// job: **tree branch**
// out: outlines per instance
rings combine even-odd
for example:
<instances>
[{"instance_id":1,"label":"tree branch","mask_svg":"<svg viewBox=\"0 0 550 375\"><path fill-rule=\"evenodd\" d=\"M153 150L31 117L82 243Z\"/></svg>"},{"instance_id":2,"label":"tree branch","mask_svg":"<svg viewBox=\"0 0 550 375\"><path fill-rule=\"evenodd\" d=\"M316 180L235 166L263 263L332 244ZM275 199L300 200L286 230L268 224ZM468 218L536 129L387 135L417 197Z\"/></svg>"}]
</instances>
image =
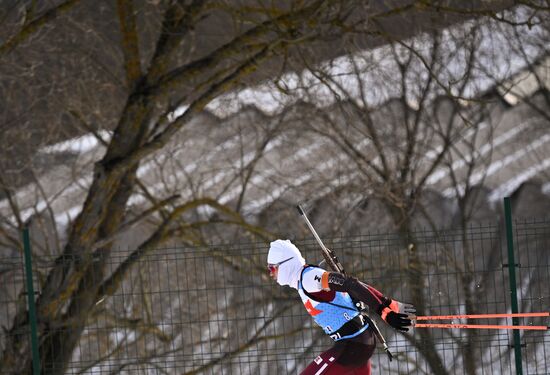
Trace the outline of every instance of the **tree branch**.
<instances>
[{"instance_id":1,"label":"tree branch","mask_svg":"<svg viewBox=\"0 0 550 375\"><path fill-rule=\"evenodd\" d=\"M113 171L118 170L120 171L132 165L134 165L145 157L158 150L168 143L172 136L186 124L190 117L198 113L215 97L221 93L228 90L237 84L239 78L245 76L257 68L257 64L270 56L271 52L271 48L265 47L262 51L247 60L231 74L221 81L213 85L205 92L192 102L184 113L170 124L167 127L164 131L158 134L151 140L140 147L136 148L123 158L113 161L110 167Z\"/></svg>"},{"instance_id":2,"label":"tree branch","mask_svg":"<svg viewBox=\"0 0 550 375\"><path fill-rule=\"evenodd\" d=\"M0 45L0 56L11 51L14 48L21 43L26 40L43 26L47 23L55 19L69 10L81 0L68 0L65 2L60 4L55 7L48 10L44 14L30 22L24 24L23 28L16 34L7 40L4 44Z\"/></svg>"},{"instance_id":3,"label":"tree branch","mask_svg":"<svg viewBox=\"0 0 550 375\"><path fill-rule=\"evenodd\" d=\"M192 78L200 75L237 55L242 55L242 51L250 48L253 44L272 33L277 31L279 25L291 25L298 22L302 22L307 18L312 16L320 10L323 9L328 2L325 0L319 0L314 2L309 6L292 12L288 12L278 17L268 20L253 28L245 32L207 56L203 58L177 68L159 78L157 83L149 89L154 93L165 92L176 87L182 83L186 83ZM263 49L263 44L257 44L257 46Z\"/></svg>"},{"instance_id":4,"label":"tree branch","mask_svg":"<svg viewBox=\"0 0 550 375\"><path fill-rule=\"evenodd\" d=\"M136 82L141 76L141 67L138 35L136 27L135 11L134 7L133 0L117 0L117 12L120 24L122 43L122 49L124 57L126 77L127 87L131 92Z\"/></svg>"},{"instance_id":5,"label":"tree branch","mask_svg":"<svg viewBox=\"0 0 550 375\"><path fill-rule=\"evenodd\" d=\"M210 198L201 198L186 203L176 207L152 235L146 240L122 262L109 278L104 282L100 288L96 301L100 301L106 295L111 295L115 292L119 285L133 265L145 256L148 252L152 250L167 239L169 233L172 233L170 226L172 222L184 213L203 205L207 205L225 214L233 219L233 223L238 222L246 228L255 229L243 220L240 215L228 207L219 203L215 200Z\"/></svg>"}]
</instances>

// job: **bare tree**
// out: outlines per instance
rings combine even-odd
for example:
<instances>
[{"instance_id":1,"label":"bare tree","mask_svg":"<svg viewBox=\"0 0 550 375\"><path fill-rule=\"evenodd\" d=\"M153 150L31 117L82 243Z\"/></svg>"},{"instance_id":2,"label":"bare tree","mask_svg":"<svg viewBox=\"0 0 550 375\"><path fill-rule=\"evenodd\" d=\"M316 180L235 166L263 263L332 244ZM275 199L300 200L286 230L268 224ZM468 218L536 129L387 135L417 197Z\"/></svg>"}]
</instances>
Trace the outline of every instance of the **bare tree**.
<instances>
[{"instance_id":1,"label":"bare tree","mask_svg":"<svg viewBox=\"0 0 550 375\"><path fill-rule=\"evenodd\" d=\"M120 43L127 95L104 155L94 166L93 177L81 212L73 222L63 251L56 260L43 285L37 303L42 359L45 373L63 373L85 328L87 319L97 302L115 288L134 262L179 229L173 228L173 224L181 214L190 208L205 204L229 213L217 202L207 199L184 202L173 207L148 239L106 280L106 263L111 250L112 239L129 218L126 205L138 181L137 173L141 161L166 145L174 135L202 110L210 100L233 87L263 64L296 44L309 42L321 37L327 26L337 21L344 25L349 14L348 7L333 6L329 1L315 1L293 5L285 9L257 8L257 21L251 25L243 25L234 37L193 60L179 64L177 57L186 38L190 38L201 20L219 11L235 16L241 13L241 8L226 4L210 4L204 1L172 2L165 4L160 16L161 26L154 49L148 62L143 64L133 1L119 1L117 9ZM26 311L22 308L17 314L10 329L10 335L2 356L2 368L13 373L30 370L28 341L18 339L27 326ZM185 105L186 110L174 117L174 110Z\"/></svg>"},{"instance_id":2,"label":"bare tree","mask_svg":"<svg viewBox=\"0 0 550 375\"><path fill-rule=\"evenodd\" d=\"M152 323L158 321L146 292L152 285L136 265L163 242L176 238L193 245L204 245L220 226L235 225L255 235L266 233L242 218L243 203L270 142L278 137L284 126L282 118L268 119L253 141L245 138L248 128L236 134L239 165L218 181L218 168L230 168L228 164L196 166L178 164L186 149L186 136L209 120L203 109L222 94L299 67L309 66L326 56L318 51L330 49L345 38L364 47L392 41L388 53L399 73L381 72L394 86L397 99L385 110L373 110L369 93L372 88L356 78L357 99L332 73L312 67L311 74L328 88L328 96L349 97L333 106L349 123L343 131L331 114L315 115L315 131L330 138L339 149L329 151L354 163L340 172L370 186L373 193L383 199L407 246L412 216L424 185L470 120L468 111L457 104L468 86L471 63L452 84L444 81L447 56L441 52L441 34L432 30L420 46L397 41L388 26L394 18L425 17L436 11L458 16L444 22L482 14L499 18L493 10L464 11L461 7L447 9L422 0L380 10L361 1L290 1L267 5L262 2L167 1L143 2L121 0L108 5L65 0L49 6L38 2L18 3L5 13L0 50L3 77L0 89L6 100L2 103L3 135L2 165L7 171L0 182L9 215L2 221L2 245L20 249L18 234L33 213L45 233L58 233L44 241L34 241L45 263L52 255L56 260L40 274L40 293L37 303L41 360L45 373L63 374L79 342L90 334L85 328L93 321L108 329L123 325L133 331L113 347L94 337L101 349L96 361L118 358L117 371L132 365L120 352L124 346L138 349L141 362L154 363L155 358L172 355L166 344L153 351L144 342L149 338L181 348L180 331L169 337ZM41 178L50 163L42 153L42 165L36 165L36 148L89 132L100 146L90 159L73 161L69 151L64 155L73 162L65 171L75 175L53 198ZM22 294L9 326L0 361L2 369L11 374L31 371L29 341L21 339L30 328ZM144 223L147 229L134 248L112 271L107 267L114 245L129 229ZM78 188L85 198L75 214L67 219L67 234L57 228L56 198ZM129 279L141 288L143 299L130 302L134 315L119 312L108 300ZM274 339L267 325L247 328L250 335L227 355L237 355L249 345ZM442 93L454 99L450 118L440 122L430 112L430 104ZM374 67L368 57L347 58L352 77ZM223 147L223 141L210 143L203 133L197 139L207 139L197 161L208 160L210 147ZM438 355L424 348L424 356L436 373L443 371ZM410 253L411 279L417 286L421 280L416 254ZM211 255L237 275L243 273L222 254ZM237 312L243 297L235 296L225 308ZM379 126L385 116L396 117L400 126ZM221 36L211 37L209 27L221 21ZM214 196L206 196L204 185L217 183ZM416 304L424 306L421 291L412 290ZM475 56L476 44L467 45L465 57ZM219 365L217 358L191 372ZM27 183L31 187L19 196L15 190ZM14 155L30 155L12 164ZM156 171L143 177L143 167ZM230 342L230 333L217 342ZM199 345L202 338L198 333L193 344ZM351 141L357 139L368 140L360 145ZM429 154L428 164L418 165ZM261 261L250 259L251 268ZM217 311L209 310L207 316L215 316ZM236 324L230 332L244 328ZM242 125L236 117L233 127ZM168 180L179 172L175 182ZM16 183L8 177L18 175ZM22 124L23 132L13 124ZM498 2L496 9L507 4Z\"/></svg>"},{"instance_id":3,"label":"bare tree","mask_svg":"<svg viewBox=\"0 0 550 375\"><path fill-rule=\"evenodd\" d=\"M430 217L435 212L427 207L423 198L430 189L438 189L448 197L457 198L460 226L463 230L464 264L455 264L462 277L458 287L462 288L466 313L476 313L475 299L480 297L479 281L472 278L473 270L480 268L466 239L476 205L482 197L479 188L492 173L493 148L510 137L508 133L496 138L495 131L499 126L498 106L501 99L486 94L486 90L501 86L492 79L488 84L482 82L490 72L496 72L487 56L487 49L496 48L511 31L515 37L512 43L522 46L522 37L531 40L530 56L547 56L540 33L547 35L542 27L530 34L519 34L524 22L518 19L523 12L535 26L544 23L547 13L529 9L521 9L515 13L470 22L466 25L439 32L409 41L390 41L389 46L370 52L358 52L334 62L309 68L298 85L310 93L309 102L313 104L303 119L313 131L331 141L347 158L342 167L347 175L344 186L357 192L363 191L363 199L376 199L382 202L391 216L396 230L401 234L403 248L408 248L408 266L402 271L407 273L409 280L408 296L423 312L428 310L427 297L423 288L425 267L412 228L421 219L436 230L455 224L443 217ZM436 341L430 330L418 330L416 337L408 337L429 365L430 373L445 374L449 372L436 348ZM484 353L479 354L471 344L463 351L465 372L474 375ZM320 97L331 103L327 110L320 109ZM475 343L475 333L468 332L468 342ZM489 33L494 33L496 41L487 41ZM527 56L524 50L517 55Z\"/></svg>"}]
</instances>

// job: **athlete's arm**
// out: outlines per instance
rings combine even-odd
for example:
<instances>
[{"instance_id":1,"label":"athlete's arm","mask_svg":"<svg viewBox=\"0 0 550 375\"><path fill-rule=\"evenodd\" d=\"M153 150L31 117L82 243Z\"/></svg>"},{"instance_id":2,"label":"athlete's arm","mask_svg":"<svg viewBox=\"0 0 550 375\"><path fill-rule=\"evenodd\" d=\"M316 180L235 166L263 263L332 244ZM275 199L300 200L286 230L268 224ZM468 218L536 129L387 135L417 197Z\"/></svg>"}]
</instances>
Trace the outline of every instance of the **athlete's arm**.
<instances>
[{"instance_id":1,"label":"athlete's arm","mask_svg":"<svg viewBox=\"0 0 550 375\"><path fill-rule=\"evenodd\" d=\"M353 277L349 277L339 273L333 272L325 272L320 279L324 290L332 290L342 292L346 292L354 299L366 303L370 309L380 315L382 319L394 328L401 331L408 331L408 327L412 325L411 319L416 311L412 305L400 303L385 296L379 291L373 287L364 283Z\"/></svg>"},{"instance_id":2,"label":"athlete's arm","mask_svg":"<svg viewBox=\"0 0 550 375\"><path fill-rule=\"evenodd\" d=\"M323 279L325 274L329 275L324 269L317 267L310 267L303 272L302 281L302 286L307 292L312 293L323 291L329 291L328 287L324 283Z\"/></svg>"},{"instance_id":3,"label":"athlete's arm","mask_svg":"<svg viewBox=\"0 0 550 375\"><path fill-rule=\"evenodd\" d=\"M322 285L325 290L330 290L349 293L353 299L366 303L369 307L371 311L374 311L380 314L383 308L389 306L391 300L387 298L380 292L374 288L362 282L354 277L349 277L339 273L333 272L324 272L322 279Z\"/></svg>"}]
</instances>

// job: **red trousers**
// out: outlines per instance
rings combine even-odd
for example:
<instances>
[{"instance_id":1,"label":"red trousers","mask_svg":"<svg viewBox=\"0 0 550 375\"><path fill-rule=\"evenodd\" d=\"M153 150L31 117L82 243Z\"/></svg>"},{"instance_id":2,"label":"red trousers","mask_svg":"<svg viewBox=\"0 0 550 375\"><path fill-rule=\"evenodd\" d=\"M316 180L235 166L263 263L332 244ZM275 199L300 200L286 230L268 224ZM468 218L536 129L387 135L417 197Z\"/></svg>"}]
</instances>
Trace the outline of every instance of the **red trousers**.
<instances>
[{"instance_id":1,"label":"red trousers","mask_svg":"<svg viewBox=\"0 0 550 375\"><path fill-rule=\"evenodd\" d=\"M333 347L319 355L319 356L299 374L303 375L371 375L371 369L370 359L374 351L376 344L372 332L368 328L364 333L353 339L337 341Z\"/></svg>"}]
</instances>

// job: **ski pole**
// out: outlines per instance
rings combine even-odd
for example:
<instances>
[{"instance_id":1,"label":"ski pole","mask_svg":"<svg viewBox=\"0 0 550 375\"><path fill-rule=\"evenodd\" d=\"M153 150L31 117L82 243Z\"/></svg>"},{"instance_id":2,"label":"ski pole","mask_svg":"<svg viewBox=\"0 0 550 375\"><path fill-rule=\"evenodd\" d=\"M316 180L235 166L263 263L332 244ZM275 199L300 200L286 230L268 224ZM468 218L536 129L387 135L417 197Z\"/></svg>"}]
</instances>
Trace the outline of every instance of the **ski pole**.
<instances>
[{"instance_id":1,"label":"ski pole","mask_svg":"<svg viewBox=\"0 0 550 375\"><path fill-rule=\"evenodd\" d=\"M536 312L534 313L508 313L486 314L474 314L452 315L446 315L424 316L417 316L415 320L440 320L463 319L480 319L499 318L532 317L546 317L550 316L550 312Z\"/></svg>"},{"instance_id":2,"label":"ski pole","mask_svg":"<svg viewBox=\"0 0 550 375\"><path fill-rule=\"evenodd\" d=\"M548 330L550 327L544 326L530 326L500 325L485 325L471 324L436 324L425 323L413 325L416 328L430 328L463 329L487 329L510 330Z\"/></svg>"}]
</instances>

